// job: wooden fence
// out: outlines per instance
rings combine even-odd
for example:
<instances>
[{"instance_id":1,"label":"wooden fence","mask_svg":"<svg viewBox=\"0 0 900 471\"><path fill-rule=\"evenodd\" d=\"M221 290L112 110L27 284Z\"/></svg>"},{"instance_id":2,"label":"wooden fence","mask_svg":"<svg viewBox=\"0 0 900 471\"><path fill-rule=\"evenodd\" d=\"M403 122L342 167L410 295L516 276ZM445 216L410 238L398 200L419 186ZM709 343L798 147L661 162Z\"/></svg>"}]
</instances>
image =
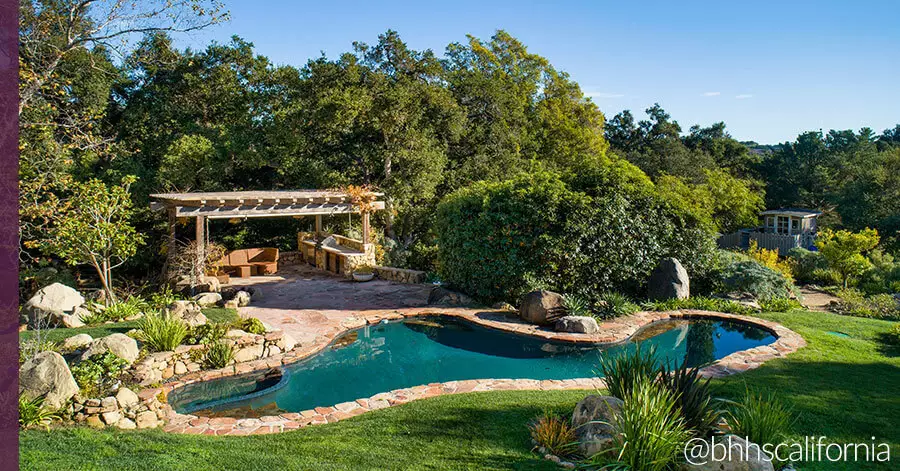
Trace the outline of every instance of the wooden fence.
<instances>
[{"instance_id":1,"label":"wooden fence","mask_svg":"<svg viewBox=\"0 0 900 471\"><path fill-rule=\"evenodd\" d=\"M780 256L786 256L791 249L797 247L802 247L807 248L812 245L814 238L812 234L789 235L757 232L749 232L739 231L729 234L725 234L719 237L717 241L718 246L723 249L734 248L747 249L751 240L755 240L758 247L773 250L778 250Z\"/></svg>"}]
</instances>

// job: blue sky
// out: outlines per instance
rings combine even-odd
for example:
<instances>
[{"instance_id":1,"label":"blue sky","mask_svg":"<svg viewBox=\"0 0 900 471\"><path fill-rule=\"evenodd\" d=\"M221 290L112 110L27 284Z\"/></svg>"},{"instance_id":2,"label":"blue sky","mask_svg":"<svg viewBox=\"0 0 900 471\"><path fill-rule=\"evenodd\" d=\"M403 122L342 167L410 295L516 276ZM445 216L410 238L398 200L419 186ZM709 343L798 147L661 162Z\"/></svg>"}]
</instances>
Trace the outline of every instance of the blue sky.
<instances>
[{"instance_id":1,"label":"blue sky","mask_svg":"<svg viewBox=\"0 0 900 471\"><path fill-rule=\"evenodd\" d=\"M765 143L783 142L806 130L853 129L868 126L879 132L900 122L900 1L686 1L501 2L459 0L450 2L258 1L224 0L233 17L230 22L205 31L177 37L180 46L204 47L212 40L226 42L233 33L255 44L256 51L278 64L300 65L323 52L331 58L351 49L352 41L375 42L378 34L394 28L412 48L442 52L448 43L465 41L467 34L488 39L496 29L504 29L525 43L531 51L547 57L556 68L568 72L610 118L623 109L642 110L658 101L686 130L691 125L725 121L733 137Z\"/></svg>"}]
</instances>

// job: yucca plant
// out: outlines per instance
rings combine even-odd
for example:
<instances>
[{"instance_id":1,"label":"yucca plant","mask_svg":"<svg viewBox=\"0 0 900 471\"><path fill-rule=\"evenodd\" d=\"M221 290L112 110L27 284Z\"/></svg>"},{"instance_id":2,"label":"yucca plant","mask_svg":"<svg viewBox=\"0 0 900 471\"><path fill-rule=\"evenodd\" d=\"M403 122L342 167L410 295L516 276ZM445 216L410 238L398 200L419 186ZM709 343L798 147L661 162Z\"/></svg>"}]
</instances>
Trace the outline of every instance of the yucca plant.
<instances>
[{"instance_id":1,"label":"yucca plant","mask_svg":"<svg viewBox=\"0 0 900 471\"><path fill-rule=\"evenodd\" d=\"M794 421L793 411L782 403L774 394L759 392L747 389L741 401L732 405L727 416L729 425L732 433L760 446L767 444L778 444L789 433Z\"/></svg>"},{"instance_id":2,"label":"yucca plant","mask_svg":"<svg viewBox=\"0 0 900 471\"><path fill-rule=\"evenodd\" d=\"M539 446L543 447L551 454L561 457L565 457L573 455L577 451L578 443L576 433L569 420L557 414L546 411L538 417L528 426L532 440Z\"/></svg>"},{"instance_id":3,"label":"yucca plant","mask_svg":"<svg viewBox=\"0 0 900 471\"><path fill-rule=\"evenodd\" d=\"M688 368L686 358L681 365L671 369L665 368L659 378L660 384L672 393L675 397L686 426L692 433L698 436L705 436L715 428L723 413L719 406L720 402L712 397L709 386L710 378L704 379L700 377L698 368Z\"/></svg>"},{"instance_id":4,"label":"yucca plant","mask_svg":"<svg viewBox=\"0 0 900 471\"><path fill-rule=\"evenodd\" d=\"M103 314L106 320L119 321L126 319L135 317L140 315L149 309L149 304L144 300L138 296L132 296L126 300L115 303L108 306L103 310Z\"/></svg>"},{"instance_id":5,"label":"yucca plant","mask_svg":"<svg viewBox=\"0 0 900 471\"><path fill-rule=\"evenodd\" d=\"M607 292L600 296L603 307L601 311L604 318L613 318L632 314L638 311L640 307L629 299L626 295L616 292Z\"/></svg>"},{"instance_id":6,"label":"yucca plant","mask_svg":"<svg viewBox=\"0 0 900 471\"><path fill-rule=\"evenodd\" d=\"M165 312L148 314L139 320L138 327L141 331L141 339L150 350L157 351L170 351L179 346L188 334L188 329L185 323L181 320L172 316Z\"/></svg>"},{"instance_id":7,"label":"yucca plant","mask_svg":"<svg viewBox=\"0 0 900 471\"><path fill-rule=\"evenodd\" d=\"M690 435L684 424L684 420L679 412L675 395L650 378L639 378L623 399L623 404L611 424L613 428L613 446L610 454L597 454L588 461L592 464L602 464L604 469L652 471L662 471L670 468L676 461Z\"/></svg>"},{"instance_id":8,"label":"yucca plant","mask_svg":"<svg viewBox=\"0 0 900 471\"><path fill-rule=\"evenodd\" d=\"M623 400L630 393L633 386L638 380L647 379L653 382L661 372L654 345L644 348L643 344L637 343L633 349L626 348L625 352L618 354L601 354L599 366L599 371L603 376L610 394Z\"/></svg>"},{"instance_id":9,"label":"yucca plant","mask_svg":"<svg viewBox=\"0 0 900 471\"><path fill-rule=\"evenodd\" d=\"M233 346L221 340L219 340L209 346L206 355L205 363L210 368L216 369L225 367L231 362L234 356Z\"/></svg>"},{"instance_id":10,"label":"yucca plant","mask_svg":"<svg viewBox=\"0 0 900 471\"><path fill-rule=\"evenodd\" d=\"M590 315L590 308L588 302L583 298L574 294L563 294L562 297L563 304L566 310L568 315L575 316L585 316Z\"/></svg>"},{"instance_id":11,"label":"yucca plant","mask_svg":"<svg viewBox=\"0 0 900 471\"><path fill-rule=\"evenodd\" d=\"M60 416L54 411L44 406L44 398L40 397L30 398L23 394L18 396L18 422L22 428L42 427L48 430L51 423L56 420L60 420Z\"/></svg>"}]
</instances>

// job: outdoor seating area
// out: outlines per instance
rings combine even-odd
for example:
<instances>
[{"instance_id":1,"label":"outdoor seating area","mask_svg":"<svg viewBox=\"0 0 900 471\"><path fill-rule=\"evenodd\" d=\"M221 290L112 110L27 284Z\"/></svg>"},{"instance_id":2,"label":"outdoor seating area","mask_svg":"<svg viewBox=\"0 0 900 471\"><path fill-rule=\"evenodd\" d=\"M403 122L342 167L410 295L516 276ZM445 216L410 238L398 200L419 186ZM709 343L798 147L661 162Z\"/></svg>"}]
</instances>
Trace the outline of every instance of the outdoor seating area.
<instances>
[{"instance_id":1,"label":"outdoor seating area","mask_svg":"<svg viewBox=\"0 0 900 471\"><path fill-rule=\"evenodd\" d=\"M275 274L278 270L279 249L275 248L251 248L249 249L241 249L228 252L220 263L222 270L227 274L243 278L245 278L256 275L268 275Z\"/></svg>"},{"instance_id":2,"label":"outdoor seating area","mask_svg":"<svg viewBox=\"0 0 900 471\"><path fill-rule=\"evenodd\" d=\"M375 262L374 244L367 244L358 240L335 234L331 234L326 237L318 236L314 233L300 232L298 236L298 247L307 263L325 271L350 277L354 269L363 266L374 266Z\"/></svg>"}]
</instances>

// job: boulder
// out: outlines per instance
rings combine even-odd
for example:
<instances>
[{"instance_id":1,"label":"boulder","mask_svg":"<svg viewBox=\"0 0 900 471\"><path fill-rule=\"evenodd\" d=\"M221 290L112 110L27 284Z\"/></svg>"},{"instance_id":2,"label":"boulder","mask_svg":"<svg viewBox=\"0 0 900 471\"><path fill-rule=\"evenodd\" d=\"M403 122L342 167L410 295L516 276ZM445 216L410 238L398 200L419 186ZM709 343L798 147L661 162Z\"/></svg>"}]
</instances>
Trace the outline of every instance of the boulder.
<instances>
[{"instance_id":1,"label":"boulder","mask_svg":"<svg viewBox=\"0 0 900 471\"><path fill-rule=\"evenodd\" d=\"M82 333L66 338L62 343L61 347L63 351L68 352L77 351L82 349L90 345L93 340L91 336L85 333Z\"/></svg>"},{"instance_id":2,"label":"boulder","mask_svg":"<svg viewBox=\"0 0 900 471\"><path fill-rule=\"evenodd\" d=\"M245 291L237 291L233 299L238 302L236 304L240 307L248 306L251 300L251 296L249 292Z\"/></svg>"},{"instance_id":3,"label":"boulder","mask_svg":"<svg viewBox=\"0 0 900 471\"><path fill-rule=\"evenodd\" d=\"M211 276L203 276L200 280L200 284L196 288L198 292L211 292L216 293L220 292L221 288L221 284L217 277Z\"/></svg>"},{"instance_id":4,"label":"boulder","mask_svg":"<svg viewBox=\"0 0 900 471\"><path fill-rule=\"evenodd\" d=\"M22 365L19 371L19 382L20 394L26 394L29 398L44 397L44 404L49 408L57 409L61 407L78 392L79 388L72 375L63 357L58 352L46 351L37 354Z\"/></svg>"},{"instance_id":5,"label":"boulder","mask_svg":"<svg viewBox=\"0 0 900 471\"><path fill-rule=\"evenodd\" d=\"M85 300L77 290L60 283L54 283L41 289L24 304L23 313L27 316L28 322L34 325L39 322L46 321L58 324L61 316L74 314L76 308L84 304Z\"/></svg>"},{"instance_id":6,"label":"boulder","mask_svg":"<svg viewBox=\"0 0 900 471\"><path fill-rule=\"evenodd\" d=\"M543 325L552 323L557 319L565 314L566 310L564 306L563 299L561 295L557 293L544 290L540 290L531 292L525 295L520 306L519 314L520 318L529 323Z\"/></svg>"},{"instance_id":7,"label":"boulder","mask_svg":"<svg viewBox=\"0 0 900 471\"><path fill-rule=\"evenodd\" d=\"M104 353L108 351L132 364L138 357L139 351L136 340L122 333L115 333L93 341L87 350L82 354L81 359L85 360L95 355Z\"/></svg>"},{"instance_id":8,"label":"boulder","mask_svg":"<svg viewBox=\"0 0 900 471\"><path fill-rule=\"evenodd\" d=\"M125 387L121 387L118 391L115 397L119 407L123 409L131 408L139 403L139 398L136 393Z\"/></svg>"},{"instance_id":9,"label":"boulder","mask_svg":"<svg viewBox=\"0 0 900 471\"><path fill-rule=\"evenodd\" d=\"M455 306L460 305L469 305L473 304L473 300L466 295L449 290L440 286L435 286L429 294L428 303L430 305Z\"/></svg>"},{"instance_id":10,"label":"boulder","mask_svg":"<svg viewBox=\"0 0 900 471\"><path fill-rule=\"evenodd\" d=\"M123 417L116 423L116 427L127 430L134 429L136 428L136 424L132 420L127 418L128 417Z\"/></svg>"},{"instance_id":11,"label":"boulder","mask_svg":"<svg viewBox=\"0 0 900 471\"><path fill-rule=\"evenodd\" d=\"M554 327L557 332L565 332L576 333L593 334L599 332L599 326L597 322L594 318L587 316L564 316L557 320Z\"/></svg>"},{"instance_id":12,"label":"boulder","mask_svg":"<svg viewBox=\"0 0 900 471\"><path fill-rule=\"evenodd\" d=\"M236 350L233 357L235 362L238 363L255 360L263 357L264 351L264 345L261 343L257 343Z\"/></svg>"},{"instance_id":13,"label":"boulder","mask_svg":"<svg viewBox=\"0 0 900 471\"><path fill-rule=\"evenodd\" d=\"M615 420L616 414L620 411L623 401L613 396L589 395L579 402L576 406L572 418L572 425L575 429L579 444L579 450L584 456L589 457L610 448L613 443L613 436L614 430L612 425Z\"/></svg>"},{"instance_id":14,"label":"boulder","mask_svg":"<svg viewBox=\"0 0 900 471\"><path fill-rule=\"evenodd\" d=\"M706 452L706 456L691 456L691 462L683 463L677 467L678 471L775 471L772 463L758 445L749 442L735 435L727 435L706 439L706 445L692 442L688 445ZM713 448L712 440L716 440Z\"/></svg>"},{"instance_id":15,"label":"boulder","mask_svg":"<svg viewBox=\"0 0 900 471\"><path fill-rule=\"evenodd\" d=\"M689 279L687 272L678 260L674 258L664 258L651 274L648 285L648 295L651 300L685 299L690 296Z\"/></svg>"},{"instance_id":16,"label":"boulder","mask_svg":"<svg viewBox=\"0 0 900 471\"><path fill-rule=\"evenodd\" d=\"M170 316L181 319L186 324L191 327L206 324L208 320L197 303L191 301L179 300L169 305L166 309Z\"/></svg>"},{"instance_id":17,"label":"boulder","mask_svg":"<svg viewBox=\"0 0 900 471\"><path fill-rule=\"evenodd\" d=\"M56 325L67 328L72 328L83 327L85 324L82 319L82 314L87 314L87 310L81 307L77 307L72 315L63 314L55 314L52 316Z\"/></svg>"},{"instance_id":18,"label":"boulder","mask_svg":"<svg viewBox=\"0 0 900 471\"><path fill-rule=\"evenodd\" d=\"M140 429L149 428L153 428L157 427L158 423L158 418L155 412L151 411L143 411L145 412L138 413L135 420L137 428Z\"/></svg>"},{"instance_id":19,"label":"boulder","mask_svg":"<svg viewBox=\"0 0 900 471\"><path fill-rule=\"evenodd\" d=\"M209 307L218 305L222 300L222 296L218 293L202 293L197 295L193 297L194 301L201 307Z\"/></svg>"}]
</instances>

